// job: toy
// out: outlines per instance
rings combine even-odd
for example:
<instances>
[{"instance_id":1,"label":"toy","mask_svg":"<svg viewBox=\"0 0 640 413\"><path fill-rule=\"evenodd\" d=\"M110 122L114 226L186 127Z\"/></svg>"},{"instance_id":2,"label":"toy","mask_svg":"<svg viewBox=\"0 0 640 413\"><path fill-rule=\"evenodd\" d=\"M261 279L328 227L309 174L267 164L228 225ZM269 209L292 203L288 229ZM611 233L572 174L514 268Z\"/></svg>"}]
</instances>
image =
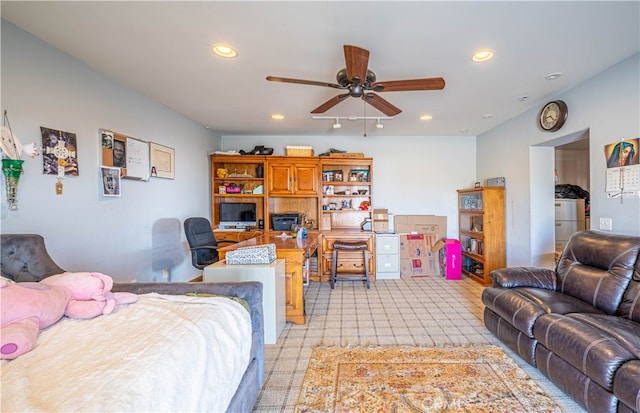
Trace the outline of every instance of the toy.
<instances>
[{"instance_id":1,"label":"toy","mask_svg":"<svg viewBox=\"0 0 640 413\"><path fill-rule=\"evenodd\" d=\"M137 295L129 293L110 293L114 281L110 277L100 273L65 273L45 278L39 282L10 283L0 279L0 306L2 315L0 333L0 359L14 359L31 350L34 346L40 330L54 324L65 315L73 318L86 319L113 312L116 305L133 303L137 301Z\"/></svg>"}]
</instances>

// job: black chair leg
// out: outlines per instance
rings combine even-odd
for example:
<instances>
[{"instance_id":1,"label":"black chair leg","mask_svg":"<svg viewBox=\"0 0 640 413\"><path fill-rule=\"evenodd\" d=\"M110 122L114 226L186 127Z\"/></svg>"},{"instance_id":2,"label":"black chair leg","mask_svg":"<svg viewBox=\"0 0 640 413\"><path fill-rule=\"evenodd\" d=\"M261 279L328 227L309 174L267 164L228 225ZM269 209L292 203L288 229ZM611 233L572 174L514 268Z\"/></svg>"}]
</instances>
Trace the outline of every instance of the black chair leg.
<instances>
[{"instance_id":1,"label":"black chair leg","mask_svg":"<svg viewBox=\"0 0 640 413\"><path fill-rule=\"evenodd\" d=\"M331 289L335 289L334 288L337 278L337 260L338 256L337 251L335 248L333 251L332 272L330 282Z\"/></svg>"}]
</instances>

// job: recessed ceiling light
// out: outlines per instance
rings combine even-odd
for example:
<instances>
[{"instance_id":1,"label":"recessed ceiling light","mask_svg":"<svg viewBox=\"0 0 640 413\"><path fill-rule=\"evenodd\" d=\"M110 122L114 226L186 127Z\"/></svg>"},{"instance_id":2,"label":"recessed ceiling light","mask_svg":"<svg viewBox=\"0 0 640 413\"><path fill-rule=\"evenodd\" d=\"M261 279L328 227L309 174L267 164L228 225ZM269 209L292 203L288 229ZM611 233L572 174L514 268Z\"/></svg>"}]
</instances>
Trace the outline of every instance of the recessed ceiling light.
<instances>
[{"instance_id":1,"label":"recessed ceiling light","mask_svg":"<svg viewBox=\"0 0 640 413\"><path fill-rule=\"evenodd\" d=\"M559 72L555 72L547 75L545 77L546 80L554 80L562 76L563 74Z\"/></svg>"},{"instance_id":2,"label":"recessed ceiling light","mask_svg":"<svg viewBox=\"0 0 640 413\"><path fill-rule=\"evenodd\" d=\"M284 120L284 115L280 114L273 114L271 117L272 119L277 120Z\"/></svg>"},{"instance_id":3,"label":"recessed ceiling light","mask_svg":"<svg viewBox=\"0 0 640 413\"><path fill-rule=\"evenodd\" d=\"M420 115L420 120L424 120L423 121L427 120L431 120L433 117L431 115L425 114L421 116Z\"/></svg>"},{"instance_id":4,"label":"recessed ceiling light","mask_svg":"<svg viewBox=\"0 0 640 413\"><path fill-rule=\"evenodd\" d=\"M493 58L495 54L493 50L489 49L480 49L476 51L475 51L471 59L475 62L484 62L489 60Z\"/></svg>"},{"instance_id":5,"label":"recessed ceiling light","mask_svg":"<svg viewBox=\"0 0 640 413\"><path fill-rule=\"evenodd\" d=\"M236 50L229 46L221 44L217 44L219 45L214 45L212 48L213 53L222 57L227 58L233 58L237 57L238 54Z\"/></svg>"}]
</instances>

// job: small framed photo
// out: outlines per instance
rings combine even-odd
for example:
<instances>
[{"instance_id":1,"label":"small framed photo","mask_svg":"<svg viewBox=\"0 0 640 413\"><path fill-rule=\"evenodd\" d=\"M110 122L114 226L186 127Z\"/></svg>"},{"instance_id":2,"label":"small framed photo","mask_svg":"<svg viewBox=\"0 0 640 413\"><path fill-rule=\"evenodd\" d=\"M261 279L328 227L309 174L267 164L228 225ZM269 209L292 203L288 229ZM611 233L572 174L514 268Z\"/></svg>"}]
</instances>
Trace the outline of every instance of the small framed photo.
<instances>
[{"instance_id":1,"label":"small framed photo","mask_svg":"<svg viewBox=\"0 0 640 413\"><path fill-rule=\"evenodd\" d=\"M369 182L369 170L367 169L351 169L350 172L349 177L349 181L354 182Z\"/></svg>"},{"instance_id":2,"label":"small framed photo","mask_svg":"<svg viewBox=\"0 0 640 413\"><path fill-rule=\"evenodd\" d=\"M175 149L150 142L150 156L151 176L160 178L175 179L175 172L174 168L175 162Z\"/></svg>"},{"instance_id":3,"label":"small framed photo","mask_svg":"<svg viewBox=\"0 0 640 413\"><path fill-rule=\"evenodd\" d=\"M104 196L121 196L121 185L120 168L115 167L101 166L101 172L102 194Z\"/></svg>"}]
</instances>

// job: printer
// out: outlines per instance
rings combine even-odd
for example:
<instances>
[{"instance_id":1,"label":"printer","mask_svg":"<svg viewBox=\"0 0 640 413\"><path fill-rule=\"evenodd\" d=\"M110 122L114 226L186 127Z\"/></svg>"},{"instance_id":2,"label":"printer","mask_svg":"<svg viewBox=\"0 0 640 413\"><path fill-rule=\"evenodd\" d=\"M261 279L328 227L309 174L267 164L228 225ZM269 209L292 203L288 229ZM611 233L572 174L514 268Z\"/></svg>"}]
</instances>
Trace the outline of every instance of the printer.
<instances>
[{"instance_id":1,"label":"printer","mask_svg":"<svg viewBox=\"0 0 640 413\"><path fill-rule=\"evenodd\" d=\"M296 213L278 213L274 214L271 214L271 229L274 231L291 231L294 226L298 225L302 225L302 214Z\"/></svg>"}]
</instances>

